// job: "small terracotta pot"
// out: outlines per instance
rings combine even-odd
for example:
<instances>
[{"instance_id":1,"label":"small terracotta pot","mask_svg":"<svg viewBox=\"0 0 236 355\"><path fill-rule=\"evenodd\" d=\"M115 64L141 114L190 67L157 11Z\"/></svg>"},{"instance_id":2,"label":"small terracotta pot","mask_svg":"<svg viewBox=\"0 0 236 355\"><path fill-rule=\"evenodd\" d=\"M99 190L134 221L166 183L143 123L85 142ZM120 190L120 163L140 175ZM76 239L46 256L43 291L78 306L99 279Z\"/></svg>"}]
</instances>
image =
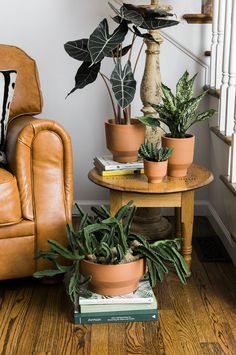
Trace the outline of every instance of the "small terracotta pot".
<instances>
[{"instance_id":1,"label":"small terracotta pot","mask_svg":"<svg viewBox=\"0 0 236 355\"><path fill-rule=\"evenodd\" d=\"M114 120L110 120L107 122L105 122L105 128L107 147L113 154L113 160L118 162L127 163L137 161L138 156L138 152L140 145L144 142L145 132L145 127L142 123L135 119L132 119L130 125L116 124L115 125Z\"/></svg>"},{"instance_id":2,"label":"small terracotta pot","mask_svg":"<svg viewBox=\"0 0 236 355\"><path fill-rule=\"evenodd\" d=\"M193 160L194 152L195 137L193 135L189 135L185 138L172 138L167 135L161 137L163 147L174 147L173 153L168 160L168 175L175 177L182 177L187 175L187 171L188 167L192 164Z\"/></svg>"},{"instance_id":3,"label":"small terracotta pot","mask_svg":"<svg viewBox=\"0 0 236 355\"><path fill-rule=\"evenodd\" d=\"M81 274L85 276L89 275L93 276L87 287L93 292L104 295L111 296L126 294L135 290L139 286L139 281L146 271L146 263L144 258L128 263L111 265L99 264L84 260L80 261L80 268Z\"/></svg>"},{"instance_id":4,"label":"small terracotta pot","mask_svg":"<svg viewBox=\"0 0 236 355\"><path fill-rule=\"evenodd\" d=\"M148 182L151 183L160 183L166 175L167 174L167 170L168 160L160 162L156 162L145 160L144 161L144 172L145 174L148 178Z\"/></svg>"}]
</instances>

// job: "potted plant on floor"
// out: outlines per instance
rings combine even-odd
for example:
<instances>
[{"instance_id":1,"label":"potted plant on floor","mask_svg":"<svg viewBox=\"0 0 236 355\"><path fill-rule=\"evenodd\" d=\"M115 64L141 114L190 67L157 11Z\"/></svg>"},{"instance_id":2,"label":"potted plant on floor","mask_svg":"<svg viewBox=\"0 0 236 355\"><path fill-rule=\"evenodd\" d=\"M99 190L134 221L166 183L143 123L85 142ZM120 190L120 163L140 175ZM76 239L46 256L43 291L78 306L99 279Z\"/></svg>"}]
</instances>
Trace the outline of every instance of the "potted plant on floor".
<instances>
[{"instance_id":1,"label":"potted plant on floor","mask_svg":"<svg viewBox=\"0 0 236 355\"><path fill-rule=\"evenodd\" d=\"M173 151L173 147L166 147L162 148L157 144L152 143L145 139L145 142L140 146L139 150L139 154L144 160L144 172L148 179L148 183L160 183L166 175L167 173L168 158L170 157Z\"/></svg>"},{"instance_id":2,"label":"potted plant on floor","mask_svg":"<svg viewBox=\"0 0 236 355\"><path fill-rule=\"evenodd\" d=\"M162 83L162 91L163 95L161 104L150 104L158 114L157 119L152 117L146 116L140 117L139 120L143 123L154 128L159 127L161 123L165 124L169 129L170 132L162 136L162 147L173 147L174 149L173 153L168 162L168 175L176 177L186 176L188 167L190 166L193 160L195 137L192 135L187 133L188 129L195 123L209 119L215 112L214 108L203 112L199 112L198 109L200 103L207 91L205 91L197 97L193 97L193 86L197 74L190 78L189 77L189 73L186 71L176 84L176 95L174 95L168 87Z\"/></svg>"},{"instance_id":3,"label":"potted plant on floor","mask_svg":"<svg viewBox=\"0 0 236 355\"><path fill-rule=\"evenodd\" d=\"M46 258L54 263L55 269L40 271L33 274L37 278L66 274L68 281L68 292L72 301L76 302L79 292L82 283L88 282L88 286L91 291L109 296L125 294L131 292L137 288L140 279L147 270L152 288L154 287L158 280L162 281L169 267L174 267L182 283L186 283L186 277L189 272L185 262L181 254L179 253L180 243L180 239L170 240L163 240L150 244L147 241L143 236L130 232L130 228L136 209L130 201L128 204L120 208L113 218L105 207L93 208L96 217L92 217L85 213L77 206L80 213L81 221L78 231L73 230L72 225L68 225L67 231L68 239L68 248L64 247L54 240L48 240L51 251L39 251L36 258ZM61 264L61 258L67 261L67 266Z\"/></svg>"},{"instance_id":4,"label":"potted plant on floor","mask_svg":"<svg viewBox=\"0 0 236 355\"><path fill-rule=\"evenodd\" d=\"M107 148L112 152L114 160L121 162L131 162L137 160L137 154L139 146L144 141L145 127L137 119L132 119L131 106L136 90L136 82L134 75L143 45L132 65L134 43L138 37L147 40L156 41L147 31L172 26L178 24L178 21L169 19L172 14L155 8L149 9L144 6L135 6L130 4L126 4L119 1L122 5L119 10L110 3L109 4L115 15L112 19L116 25L115 30L110 34L108 22L106 18L102 20L89 37L90 38L76 40L67 42L64 47L67 53L73 58L82 62L75 76L75 85L68 95L79 89L83 88L96 80L99 74L106 86L112 105L114 114L114 118L107 121L105 125L107 144ZM101 71L101 67L106 57L110 59L114 62L114 67L110 75ZM128 44L123 45L125 40L130 41ZM127 60L122 59L126 55ZM130 32L132 36L129 40ZM145 33L140 32L144 29Z\"/></svg>"}]
</instances>

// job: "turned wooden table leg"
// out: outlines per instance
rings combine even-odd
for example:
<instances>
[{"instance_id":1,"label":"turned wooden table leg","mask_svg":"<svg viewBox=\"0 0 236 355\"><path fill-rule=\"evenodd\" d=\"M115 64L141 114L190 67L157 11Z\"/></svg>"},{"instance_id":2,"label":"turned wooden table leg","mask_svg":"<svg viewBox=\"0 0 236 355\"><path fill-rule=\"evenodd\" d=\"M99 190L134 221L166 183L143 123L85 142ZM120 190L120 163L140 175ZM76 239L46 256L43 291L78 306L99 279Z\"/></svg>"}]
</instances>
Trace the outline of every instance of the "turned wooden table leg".
<instances>
[{"instance_id":1,"label":"turned wooden table leg","mask_svg":"<svg viewBox=\"0 0 236 355\"><path fill-rule=\"evenodd\" d=\"M181 213L182 235L182 239L183 237L182 246L182 254L190 270L191 265L192 243L193 222L194 218L194 191L185 191L187 192L182 192L181 197Z\"/></svg>"},{"instance_id":2,"label":"turned wooden table leg","mask_svg":"<svg viewBox=\"0 0 236 355\"><path fill-rule=\"evenodd\" d=\"M175 236L176 238L180 238L182 237L181 220L181 208L179 207L175 207Z\"/></svg>"},{"instance_id":3,"label":"turned wooden table leg","mask_svg":"<svg viewBox=\"0 0 236 355\"><path fill-rule=\"evenodd\" d=\"M121 206L122 208L122 192L114 190L110 190L110 212L113 217Z\"/></svg>"}]
</instances>

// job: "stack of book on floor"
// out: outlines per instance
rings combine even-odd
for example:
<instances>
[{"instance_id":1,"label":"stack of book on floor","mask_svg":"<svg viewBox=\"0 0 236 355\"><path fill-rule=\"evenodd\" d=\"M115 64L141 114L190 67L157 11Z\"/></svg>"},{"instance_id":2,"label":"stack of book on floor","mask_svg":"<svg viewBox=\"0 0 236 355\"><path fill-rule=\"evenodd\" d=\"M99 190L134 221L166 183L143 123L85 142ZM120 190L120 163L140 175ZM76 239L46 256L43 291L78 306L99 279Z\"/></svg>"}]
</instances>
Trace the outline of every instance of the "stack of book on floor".
<instances>
[{"instance_id":1,"label":"stack of book on floor","mask_svg":"<svg viewBox=\"0 0 236 355\"><path fill-rule=\"evenodd\" d=\"M139 174L144 173L143 164L143 160L141 159L135 162L129 163L119 163L113 160L112 161L112 156L99 156L94 158L94 165L99 174L103 176L127 175L132 174Z\"/></svg>"},{"instance_id":2,"label":"stack of book on floor","mask_svg":"<svg viewBox=\"0 0 236 355\"><path fill-rule=\"evenodd\" d=\"M131 322L148 321L156 321L158 316L157 307L157 301L148 280L141 281L137 290L128 294L120 296L103 296L91 292L79 297L78 305L75 306L74 315L74 323L79 324L109 323Z\"/></svg>"}]
</instances>

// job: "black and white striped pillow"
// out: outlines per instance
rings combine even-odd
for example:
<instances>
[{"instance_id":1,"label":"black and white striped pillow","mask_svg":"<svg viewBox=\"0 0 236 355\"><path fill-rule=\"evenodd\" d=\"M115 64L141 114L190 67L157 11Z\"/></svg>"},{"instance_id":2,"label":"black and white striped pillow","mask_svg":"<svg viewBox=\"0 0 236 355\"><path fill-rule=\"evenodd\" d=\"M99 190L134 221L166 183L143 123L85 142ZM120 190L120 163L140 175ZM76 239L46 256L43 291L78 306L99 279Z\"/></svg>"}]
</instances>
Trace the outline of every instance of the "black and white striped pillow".
<instances>
[{"instance_id":1,"label":"black and white striped pillow","mask_svg":"<svg viewBox=\"0 0 236 355\"><path fill-rule=\"evenodd\" d=\"M9 112L11 103L13 97L16 79L17 72L14 70L0 70L0 164L6 164L6 158L4 152L5 141L7 129L7 125L9 116Z\"/></svg>"}]
</instances>

